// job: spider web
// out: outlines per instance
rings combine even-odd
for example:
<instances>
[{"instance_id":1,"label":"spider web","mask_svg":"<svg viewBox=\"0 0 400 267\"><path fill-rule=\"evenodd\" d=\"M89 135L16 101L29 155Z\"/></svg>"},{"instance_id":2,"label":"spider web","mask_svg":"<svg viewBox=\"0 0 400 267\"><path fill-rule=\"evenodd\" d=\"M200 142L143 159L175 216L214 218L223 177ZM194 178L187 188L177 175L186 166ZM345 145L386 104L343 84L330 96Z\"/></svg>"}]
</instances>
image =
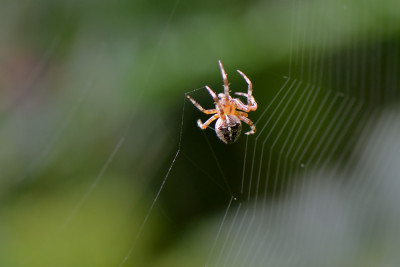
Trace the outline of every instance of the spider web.
<instances>
[{"instance_id":1,"label":"spider web","mask_svg":"<svg viewBox=\"0 0 400 267\"><path fill-rule=\"evenodd\" d=\"M292 28L289 72L281 87L263 110L256 123L258 130L257 135L249 138L246 142L240 198L232 204L232 197L221 221L206 262L207 266L352 266L372 260L376 265L394 265L400 261L390 246L398 246L398 239L388 241L387 236L397 232L396 228L389 228L379 238L374 234L383 231L383 225L397 224L400 219L395 199L380 201L384 194L398 192L398 169L395 165L398 157L398 141L393 138L398 128L398 116L396 112L385 112L382 116L380 107L398 98L398 38L386 40L385 33L392 30L386 26L372 10L379 7L377 2L359 3L353 6L332 1L322 1L323 5L308 6L307 13L300 12L306 5L306 1L292 1ZM327 20L331 16L347 22L333 27ZM370 246L379 246L378 256L369 255ZM386 210L381 218L372 220L378 210ZM315 43L315 48L305 51L306 43ZM388 159L388 165L379 165ZM342 40L346 44L339 44L336 40Z\"/></svg>"},{"instance_id":2,"label":"spider web","mask_svg":"<svg viewBox=\"0 0 400 267\"><path fill-rule=\"evenodd\" d=\"M240 22L230 20L206 31L204 44L198 38L187 52L175 43L188 45L172 29L176 15L188 4L178 0L166 4L168 10L156 23L164 26L150 40L156 44L154 49L139 48L143 54L129 54L135 61L148 63L131 69L125 54L117 54L122 45L130 52L136 40L117 40L82 51L76 48L76 61L68 62L71 76L76 78L84 67L105 66L61 89L74 92L69 95L50 91L51 83L36 87L44 69L58 54L65 33L52 35L44 51L15 100L2 115L4 126L2 134L13 138L3 138L2 168L5 177L11 173L12 179L1 179L4 190L9 194L8 202L22 202L27 208L2 210L5 237L1 247L11 250L0 253L6 265L54 266L71 253L81 265L136 266L150 262L155 266L176 266L182 261L183 266L362 266L366 264L397 266L399 241L397 227L400 221L398 168L399 148L398 79L399 29L396 25L397 5L388 1L316 1L293 0L255 3ZM242 135L236 144L228 146L218 140L212 128L200 132L195 121L201 115L183 96L188 92L204 106L213 105L204 87L186 92L194 84L174 86L182 98L176 116L167 117L144 109L148 91L162 86L175 70L181 77L199 73L199 85L206 83L218 92L221 86L217 61L221 56L233 91L245 92L246 84L234 70L239 68L253 81L258 110L248 114L257 126L257 134L250 136ZM180 226L178 216L195 217L196 227L179 231L180 237L171 237L159 230L163 224ZM125 94L111 90L120 78L131 75L133 71L134 89L129 102ZM168 239L175 246L162 251L156 260L146 254L155 245L148 240ZM24 141L23 169L12 165L14 138ZM289 63L281 70L258 70L250 66L279 61L279 56ZM249 49L259 53L239 53L235 43L237 32L243 33ZM106 124L104 132L113 137L112 141L86 125L98 120ZM44 106L38 117L20 118L34 108L23 101L33 97L32 106ZM80 110L99 105L97 112L107 107L107 114L78 116ZM219 46L217 36L230 30L229 48ZM180 25L182 33L196 31L197 21L189 20L189 26ZM176 56L184 66L192 66L193 72L172 66ZM42 97L59 93L61 102L42 101ZM197 49L210 51L206 59L196 57ZM46 219L25 220L21 214L32 214ZM61 171L53 171L52 162L61 161ZM167 209L167 196L174 200L174 209ZM169 70L157 68L162 62L168 62ZM276 32L272 27L282 25L286 31ZM87 176L81 187L72 185ZM56 181L58 176L70 179L63 183ZM262 50L278 52L264 56ZM73 142L62 141L70 135ZM110 74L122 73L117 79ZM169 132L176 125L177 133ZM279 19L275 14L287 14ZM129 25L126 35L132 35ZM153 182L145 178L158 177ZM26 229L38 229L33 234ZM90 145L101 149L89 150ZM91 136L99 137L94 143Z\"/></svg>"}]
</instances>

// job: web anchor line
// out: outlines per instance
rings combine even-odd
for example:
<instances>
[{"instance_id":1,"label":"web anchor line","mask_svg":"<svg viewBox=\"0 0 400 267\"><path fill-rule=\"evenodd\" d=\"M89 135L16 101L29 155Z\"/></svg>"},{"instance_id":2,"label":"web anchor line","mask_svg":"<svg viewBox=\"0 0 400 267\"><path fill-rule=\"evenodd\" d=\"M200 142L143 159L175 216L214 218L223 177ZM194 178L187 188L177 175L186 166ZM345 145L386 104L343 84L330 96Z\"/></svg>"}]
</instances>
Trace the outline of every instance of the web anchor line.
<instances>
[{"instance_id":1,"label":"web anchor line","mask_svg":"<svg viewBox=\"0 0 400 267\"><path fill-rule=\"evenodd\" d=\"M178 147L174 157L170 165L166 174L163 179L159 189L156 194L154 199L141 225L138 231L134 240L131 245L129 250L122 261L119 265L119 267L123 266L128 259L131 255L135 247L137 242L143 231L146 224L155 205L158 200L161 193L165 185L171 171L181 151L182 134L183 130L184 113L185 107L185 98L186 100L185 96L183 100L182 115L180 129L180 133L179 138Z\"/></svg>"}]
</instances>

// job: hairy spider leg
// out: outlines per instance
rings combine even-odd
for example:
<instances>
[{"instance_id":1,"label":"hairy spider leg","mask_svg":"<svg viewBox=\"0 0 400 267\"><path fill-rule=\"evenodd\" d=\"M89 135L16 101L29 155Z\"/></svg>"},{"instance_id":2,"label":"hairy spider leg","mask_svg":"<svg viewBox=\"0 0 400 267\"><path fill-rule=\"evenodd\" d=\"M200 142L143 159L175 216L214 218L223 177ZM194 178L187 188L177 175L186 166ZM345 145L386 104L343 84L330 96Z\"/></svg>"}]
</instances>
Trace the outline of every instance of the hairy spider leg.
<instances>
[{"instance_id":1,"label":"hairy spider leg","mask_svg":"<svg viewBox=\"0 0 400 267\"><path fill-rule=\"evenodd\" d=\"M246 97L248 101L248 105L247 105L249 109L247 112L256 110L257 108L257 104L253 96L250 96L247 94L239 92L235 92L236 95L240 95ZM239 99L238 100L244 105Z\"/></svg>"},{"instance_id":2,"label":"hairy spider leg","mask_svg":"<svg viewBox=\"0 0 400 267\"><path fill-rule=\"evenodd\" d=\"M238 117L243 121L249 125L251 127L251 131L250 131L244 134L250 135L248 134L254 134L256 132L256 128L253 122L249 119L248 118L248 114L245 112L240 111L236 111L235 114Z\"/></svg>"},{"instance_id":3,"label":"hairy spider leg","mask_svg":"<svg viewBox=\"0 0 400 267\"><path fill-rule=\"evenodd\" d=\"M248 102L247 104L250 109L251 110L253 111L257 109L257 104L254 99L252 95L252 83L248 77L242 72L239 70L236 71L245 79L245 80L248 85L248 89L247 98ZM245 94L239 93L235 93L239 95L243 95Z\"/></svg>"},{"instance_id":4,"label":"hairy spider leg","mask_svg":"<svg viewBox=\"0 0 400 267\"><path fill-rule=\"evenodd\" d=\"M222 64L221 60L218 60L219 65L221 70L221 74L223 79L224 85L223 84L224 89L224 93L228 98L229 94L229 85L227 77L227 75Z\"/></svg>"},{"instance_id":5,"label":"hairy spider leg","mask_svg":"<svg viewBox=\"0 0 400 267\"><path fill-rule=\"evenodd\" d=\"M245 112L240 111L236 110L235 113L235 115L239 117L240 116L248 117L248 114Z\"/></svg>"},{"instance_id":6,"label":"hairy spider leg","mask_svg":"<svg viewBox=\"0 0 400 267\"><path fill-rule=\"evenodd\" d=\"M246 117L244 116L239 116L240 119L251 127L251 130L250 131L245 133L247 135L253 134L256 133L256 128L252 121Z\"/></svg>"},{"instance_id":7,"label":"hairy spider leg","mask_svg":"<svg viewBox=\"0 0 400 267\"><path fill-rule=\"evenodd\" d=\"M217 111L221 117L224 116L223 108L219 102L219 100L216 94L211 88L206 85L205 87L208 91L209 93L212 97L214 101L217 108Z\"/></svg>"},{"instance_id":8,"label":"hairy spider leg","mask_svg":"<svg viewBox=\"0 0 400 267\"><path fill-rule=\"evenodd\" d=\"M202 123L200 119L197 120L197 123L200 128L204 130L205 129L209 126L209 124L218 118L219 118L219 114L214 114L213 116L208 119L205 123Z\"/></svg>"},{"instance_id":9,"label":"hairy spider leg","mask_svg":"<svg viewBox=\"0 0 400 267\"><path fill-rule=\"evenodd\" d=\"M236 108L240 109L246 112L248 112L253 111L250 109L252 108L248 106L241 102L242 101L236 98L233 98L232 100L235 104Z\"/></svg>"},{"instance_id":10,"label":"hairy spider leg","mask_svg":"<svg viewBox=\"0 0 400 267\"><path fill-rule=\"evenodd\" d=\"M217 113L217 110L215 109L207 109L209 110L204 109L201 105L187 94L186 95L186 96L193 104L195 106L202 112L206 114L213 114Z\"/></svg>"}]
</instances>

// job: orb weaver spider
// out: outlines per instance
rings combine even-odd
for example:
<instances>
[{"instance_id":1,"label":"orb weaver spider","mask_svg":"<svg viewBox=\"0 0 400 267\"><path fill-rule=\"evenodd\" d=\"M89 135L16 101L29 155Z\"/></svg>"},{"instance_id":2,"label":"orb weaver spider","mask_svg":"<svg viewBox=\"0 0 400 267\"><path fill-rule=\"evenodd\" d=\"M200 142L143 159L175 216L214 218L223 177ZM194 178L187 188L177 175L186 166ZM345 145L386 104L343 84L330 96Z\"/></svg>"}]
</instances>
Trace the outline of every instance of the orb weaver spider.
<instances>
[{"instance_id":1,"label":"orb weaver spider","mask_svg":"<svg viewBox=\"0 0 400 267\"><path fill-rule=\"evenodd\" d=\"M204 130L208 127L210 123L217 119L215 126L215 132L220 140L227 144L231 144L238 140L242 129L241 120L251 127L251 130L244 134L248 135L256 133L256 128L252 121L248 117L247 111L248 112L257 110L257 104L252 94L252 84L249 78L244 73L237 69L237 71L244 79L248 85L248 93L235 92L236 95L247 97L247 106L240 99L231 97L227 75L220 60L218 62L220 67L223 83L224 93L220 93L217 95L211 88L206 85L205 87L213 99L214 100L215 108L206 110L203 107L187 94L186 96L193 104L196 107L202 112L206 114L214 114L205 122L203 124L199 118L197 123L200 128Z\"/></svg>"}]
</instances>

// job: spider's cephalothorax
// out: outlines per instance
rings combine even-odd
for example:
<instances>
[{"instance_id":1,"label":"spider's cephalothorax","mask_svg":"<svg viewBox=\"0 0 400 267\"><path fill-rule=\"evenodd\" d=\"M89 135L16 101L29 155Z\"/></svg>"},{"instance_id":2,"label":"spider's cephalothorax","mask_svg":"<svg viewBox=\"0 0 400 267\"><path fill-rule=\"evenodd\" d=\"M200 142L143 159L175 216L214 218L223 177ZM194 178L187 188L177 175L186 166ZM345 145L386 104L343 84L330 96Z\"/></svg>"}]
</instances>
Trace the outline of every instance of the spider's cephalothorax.
<instances>
[{"instance_id":1,"label":"spider's cephalothorax","mask_svg":"<svg viewBox=\"0 0 400 267\"><path fill-rule=\"evenodd\" d=\"M241 121L247 123L252 129L244 134L254 134L256 130L255 126L249 118L247 112L254 111L257 109L257 104L252 94L252 83L245 74L238 70L238 73L244 78L248 85L248 90L247 94L243 93L235 93L236 95L240 95L247 98L247 106L239 98L233 98L230 96L229 85L226 73L220 60L219 63L224 84L224 93L217 94L207 86L205 86L215 103L215 109L211 109L207 110L205 109L188 95L185 96L201 111L206 114L215 114L204 123L202 123L200 119L197 121L198 125L201 129L206 129L210 123L217 119L215 126L215 130L218 137L225 143L230 144L235 142L238 138L241 132Z\"/></svg>"}]
</instances>

